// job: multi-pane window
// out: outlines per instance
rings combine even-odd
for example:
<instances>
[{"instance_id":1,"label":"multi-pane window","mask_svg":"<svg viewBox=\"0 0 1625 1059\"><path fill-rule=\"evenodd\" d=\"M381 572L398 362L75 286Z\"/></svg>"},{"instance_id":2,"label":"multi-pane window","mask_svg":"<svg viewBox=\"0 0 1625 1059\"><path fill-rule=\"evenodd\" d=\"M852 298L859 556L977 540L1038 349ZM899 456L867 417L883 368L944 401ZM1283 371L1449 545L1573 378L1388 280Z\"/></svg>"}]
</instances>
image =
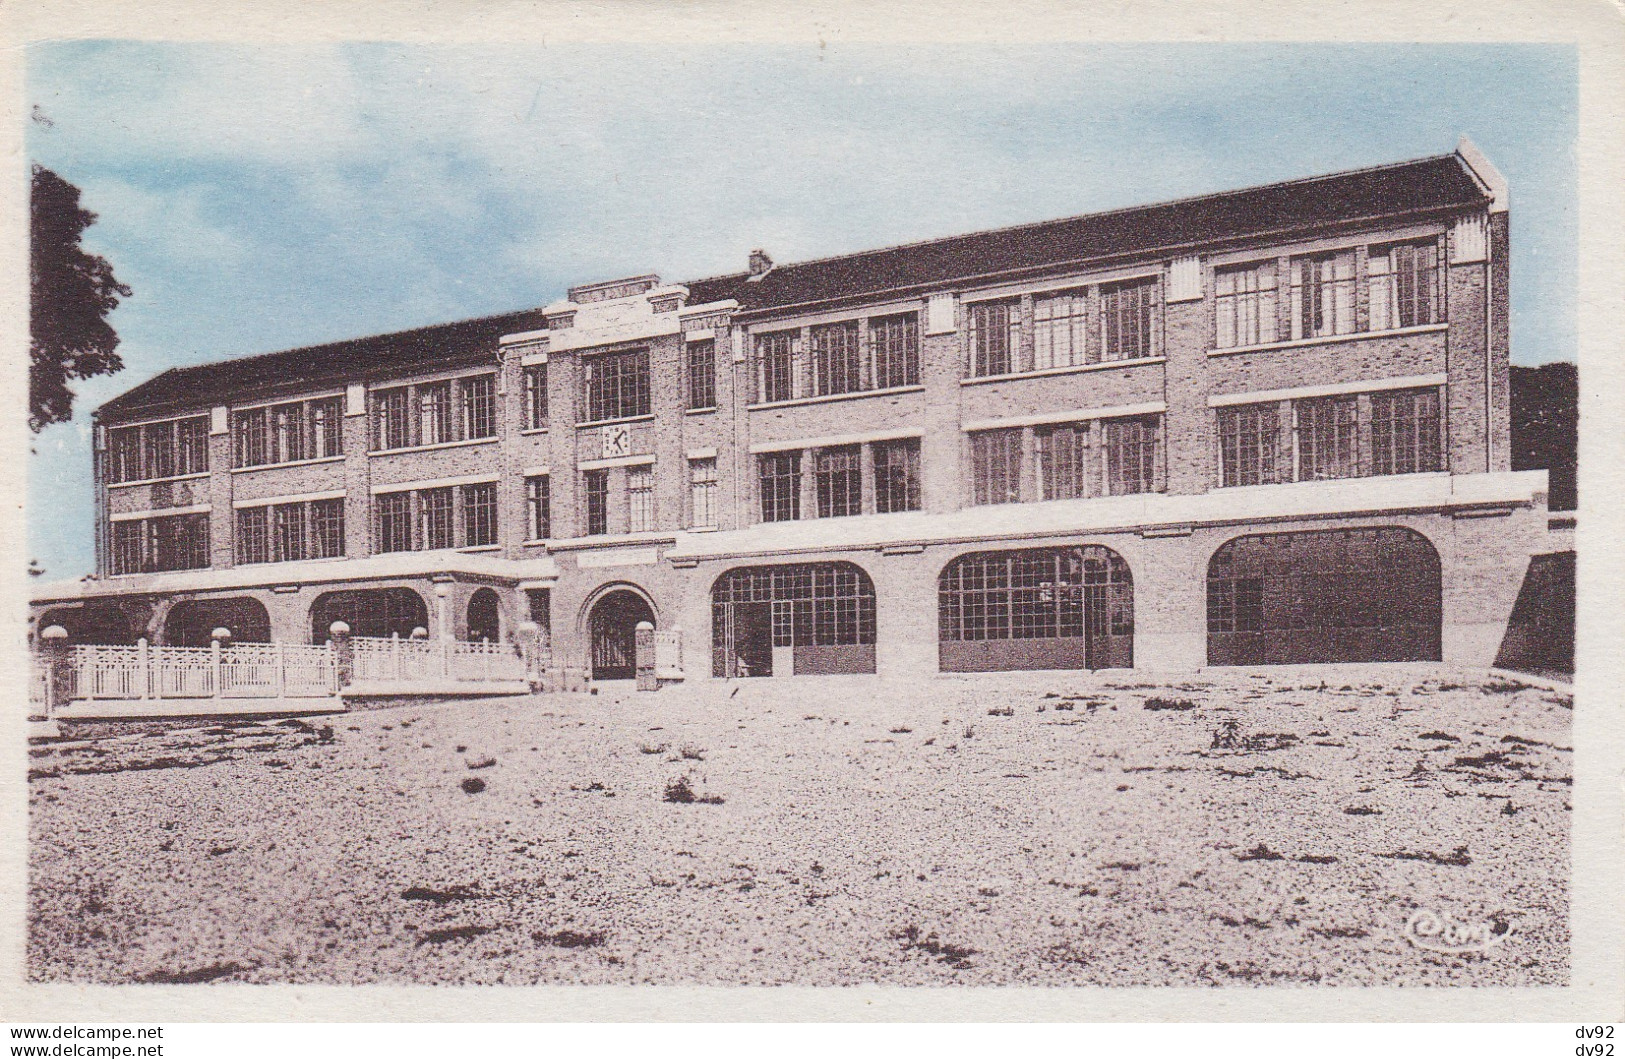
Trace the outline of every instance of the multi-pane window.
<instances>
[{"instance_id":1,"label":"multi-pane window","mask_svg":"<svg viewBox=\"0 0 1625 1059\"><path fill-rule=\"evenodd\" d=\"M615 420L649 415L651 410L649 353L643 349L582 358L582 382L587 421Z\"/></svg>"},{"instance_id":2,"label":"multi-pane window","mask_svg":"<svg viewBox=\"0 0 1625 1059\"><path fill-rule=\"evenodd\" d=\"M237 411L233 418L235 461L238 467L250 467L332 457L342 454L342 397L333 397Z\"/></svg>"},{"instance_id":3,"label":"multi-pane window","mask_svg":"<svg viewBox=\"0 0 1625 1059\"><path fill-rule=\"evenodd\" d=\"M324 500L312 501L309 505L310 534L310 558L319 559L341 557L345 552L345 503L342 497Z\"/></svg>"},{"instance_id":4,"label":"multi-pane window","mask_svg":"<svg viewBox=\"0 0 1625 1059\"><path fill-rule=\"evenodd\" d=\"M1383 475L1441 470L1440 423L1440 399L1438 389L1389 391L1373 394L1371 400L1371 431L1372 473Z\"/></svg>"},{"instance_id":5,"label":"multi-pane window","mask_svg":"<svg viewBox=\"0 0 1625 1059\"><path fill-rule=\"evenodd\" d=\"M1033 302L1033 329L1034 335L1033 368L1040 369L1081 365L1086 363L1087 299L1083 291L1067 291L1036 296Z\"/></svg>"},{"instance_id":6,"label":"multi-pane window","mask_svg":"<svg viewBox=\"0 0 1625 1059\"><path fill-rule=\"evenodd\" d=\"M524 368L523 381L523 430L538 430L548 428L549 412L547 382L547 365L546 362Z\"/></svg>"},{"instance_id":7,"label":"multi-pane window","mask_svg":"<svg viewBox=\"0 0 1625 1059\"><path fill-rule=\"evenodd\" d=\"M628 532L645 532L653 530L656 526L653 469L648 464L626 468L626 491L628 526Z\"/></svg>"},{"instance_id":8,"label":"multi-pane window","mask_svg":"<svg viewBox=\"0 0 1625 1059\"><path fill-rule=\"evenodd\" d=\"M796 451L763 453L759 457L759 486L762 521L767 522L795 520L800 517L800 452Z\"/></svg>"},{"instance_id":9,"label":"multi-pane window","mask_svg":"<svg viewBox=\"0 0 1625 1059\"><path fill-rule=\"evenodd\" d=\"M1081 498L1088 495L1086 461L1087 424L1063 424L1034 429L1034 456L1039 499L1046 500Z\"/></svg>"},{"instance_id":10,"label":"multi-pane window","mask_svg":"<svg viewBox=\"0 0 1625 1059\"><path fill-rule=\"evenodd\" d=\"M692 410L709 409L716 407L716 355L714 339L687 342L686 354L687 409Z\"/></svg>"},{"instance_id":11,"label":"multi-pane window","mask_svg":"<svg viewBox=\"0 0 1625 1059\"><path fill-rule=\"evenodd\" d=\"M1244 486L1276 483L1279 479L1278 468L1279 425L1277 404L1267 403L1222 408L1218 410L1220 446L1221 481L1224 486Z\"/></svg>"},{"instance_id":12,"label":"multi-pane window","mask_svg":"<svg viewBox=\"0 0 1625 1059\"><path fill-rule=\"evenodd\" d=\"M1300 400L1293 403L1296 433L1299 481L1306 481L1352 477L1360 475L1359 429L1356 397L1349 395Z\"/></svg>"},{"instance_id":13,"label":"multi-pane window","mask_svg":"<svg viewBox=\"0 0 1625 1059\"><path fill-rule=\"evenodd\" d=\"M966 308L971 376L979 377L1007 374L1016 370L1016 356L1019 346L1020 312L1019 302L1014 300L971 303Z\"/></svg>"},{"instance_id":14,"label":"multi-pane window","mask_svg":"<svg viewBox=\"0 0 1625 1059\"><path fill-rule=\"evenodd\" d=\"M1157 491L1158 485L1157 462L1159 420L1156 415L1102 420L1100 424L1103 459L1103 494L1108 495L1125 495Z\"/></svg>"},{"instance_id":15,"label":"multi-pane window","mask_svg":"<svg viewBox=\"0 0 1625 1059\"><path fill-rule=\"evenodd\" d=\"M920 442L916 437L874 443L873 450L875 508L878 513L886 513L919 510L921 505L920 482Z\"/></svg>"},{"instance_id":16,"label":"multi-pane window","mask_svg":"<svg viewBox=\"0 0 1625 1059\"><path fill-rule=\"evenodd\" d=\"M1422 243L1408 243L1372 250L1367 260L1370 304L1370 325L1373 331L1431 324L1441 321L1439 288L1438 247L1435 241Z\"/></svg>"},{"instance_id":17,"label":"multi-pane window","mask_svg":"<svg viewBox=\"0 0 1625 1059\"><path fill-rule=\"evenodd\" d=\"M461 439L478 439L495 437L497 432L495 375L485 374L458 380L458 391Z\"/></svg>"},{"instance_id":18,"label":"multi-pane window","mask_svg":"<svg viewBox=\"0 0 1625 1059\"><path fill-rule=\"evenodd\" d=\"M1147 279L1103 285L1100 290L1102 361L1114 361L1144 358L1153 356L1155 343L1154 329L1157 280Z\"/></svg>"},{"instance_id":19,"label":"multi-pane window","mask_svg":"<svg viewBox=\"0 0 1625 1059\"><path fill-rule=\"evenodd\" d=\"M492 545L497 543L497 485L493 482L466 485L462 487L463 510L462 514L463 534L462 547L472 547Z\"/></svg>"},{"instance_id":20,"label":"multi-pane window","mask_svg":"<svg viewBox=\"0 0 1625 1059\"><path fill-rule=\"evenodd\" d=\"M111 523L110 540L110 556L111 572L116 575L196 569L209 567L209 514L198 513L118 521Z\"/></svg>"},{"instance_id":21,"label":"multi-pane window","mask_svg":"<svg viewBox=\"0 0 1625 1059\"><path fill-rule=\"evenodd\" d=\"M1132 579L1126 563L1113 552L1097 545L1078 548L1035 549L972 553L951 561L939 576L939 638L947 642L1096 636L1129 636L1133 635Z\"/></svg>"},{"instance_id":22,"label":"multi-pane window","mask_svg":"<svg viewBox=\"0 0 1625 1059\"><path fill-rule=\"evenodd\" d=\"M978 505L1017 502L1020 498L1020 477L1022 458L1021 430L1017 428L980 431L970 435L972 482L972 503Z\"/></svg>"},{"instance_id":23,"label":"multi-pane window","mask_svg":"<svg viewBox=\"0 0 1625 1059\"><path fill-rule=\"evenodd\" d=\"M809 331L811 370L811 388L809 396L823 396L853 392L862 388L859 348L859 330L857 320L811 327Z\"/></svg>"},{"instance_id":24,"label":"multi-pane window","mask_svg":"<svg viewBox=\"0 0 1625 1059\"><path fill-rule=\"evenodd\" d=\"M1291 263L1292 271L1291 304L1292 336L1294 340L1349 333L1355 331L1355 255L1351 250L1294 258Z\"/></svg>"},{"instance_id":25,"label":"multi-pane window","mask_svg":"<svg viewBox=\"0 0 1625 1059\"><path fill-rule=\"evenodd\" d=\"M814 480L818 517L826 518L861 514L862 509L862 478L859 446L850 445L816 450L814 458Z\"/></svg>"},{"instance_id":26,"label":"multi-pane window","mask_svg":"<svg viewBox=\"0 0 1625 1059\"><path fill-rule=\"evenodd\" d=\"M1277 341L1277 304L1276 269L1273 261L1220 269L1215 274L1215 346L1220 349L1271 343Z\"/></svg>"},{"instance_id":27,"label":"multi-pane window","mask_svg":"<svg viewBox=\"0 0 1625 1059\"><path fill-rule=\"evenodd\" d=\"M273 559L279 561L303 559L307 557L307 539L306 506L301 503L274 505L271 510L272 528Z\"/></svg>"},{"instance_id":28,"label":"multi-pane window","mask_svg":"<svg viewBox=\"0 0 1625 1059\"><path fill-rule=\"evenodd\" d=\"M790 647L874 644L876 633L874 586L860 569L850 563L811 563L733 568L718 578L712 590L715 629L734 628L737 614L747 608L764 610L769 614L773 647ZM735 659L718 655L715 672L726 673Z\"/></svg>"},{"instance_id":29,"label":"multi-pane window","mask_svg":"<svg viewBox=\"0 0 1625 1059\"><path fill-rule=\"evenodd\" d=\"M417 547L426 550L447 549L455 546L455 497L453 487L442 487L422 490L417 493L419 509Z\"/></svg>"},{"instance_id":30,"label":"multi-pane window","mask_svg":"<svg viewBox=\"0 0 1625 1059\"><path fill-rule=\"evenodd\" d=\"M409 491L378 494L374 499L376 518L377 551L382 552L412 551L413 541L411 503L412 498Z\"/></svg>"},{"instance_id":31,"label":"multi-pane window","mask_svg":"<svg viewBox=\"0 0 1625 1059\"><path fill-rule=\"evenodd\" d=\"M440 444L494 437L496 432L495 377L489 373L470 377L376 390L372 394L373 424L373 442L375 449L384 450Z\"/></svg>"},{"instance_id":32,"label":"multi-pane window","mask_svg":"<svg viewBox=\"0 0 1625 1059\"><path fill-rule=\"evenodd\" d=\"M717 517L718 471L716 458L703 458L689 460L690 504L690 527L714 527L718 524Z\"/></svg>"},{"instance_id":33,"label":"multi-pane window","mask_svg":"<svg viewBox=\"0 0 1625 1059\"><path fill-rule=\"evenodd\" d=\"M596 469L583 472L583 483L585 499L586 521L586 535L599 535L608 533L608 470Z\"/></svg>"},{"instance_id":34,"label":"multi-pane window","mask_svg":"<svg viewBox=\"0 0 1625 1059\"><path fill-rule=\"evenodd\" d=\"M790 400L798 396L796 381L797 367L796 346L799 341L798 331L785 330L756 335L755 340L759 378L759 391L762 402L774 402Z\"/></svg>"},{"instance_id":35,"label":"multi-pane window","mask_svg":"<svg viewBox=\"0 0 1625 1059\"><path fill-rule=\"evenodd\" d=\"M270 509L267 505L237 509L234 539L235 543L235 561L239 564L261 563L270 561L272 553L270 527Z\"/></svg>"},{"instance_id":36,"label":"multi-pane window","mask_svg":"<svg viewBox=\"0 0 1625 1059\"><path fill-rule=\"evenodd\" d=\"M529 476L525 480L528 527L528 538L532 540L545 540L552 538L551 525L551 510L550 479L548 475Z\"/></svg>"},{"instance_id":37,"label":"multi-pane window","mask_svg":"<svg viewBox=\"0 0 1625 1059\"><path fill-rule=\"evenodd\" d=\"M878 389L917 385L919 381L919 337L918 316L915 312L871 319L869 323L870 346L873 365L873 386Z\"/></svg>"},{"instance_id":38,"label":"multi-pane window","mask_svg":"<svg viewBox=\"0 0 1625 1059\"><path fill-rule=\"evenodd\" d=\"M108 482L117 483L181 476L208 472L208 417L191 418L127 427L111 428L108 432Z\"/></svg>"}]
</instances>

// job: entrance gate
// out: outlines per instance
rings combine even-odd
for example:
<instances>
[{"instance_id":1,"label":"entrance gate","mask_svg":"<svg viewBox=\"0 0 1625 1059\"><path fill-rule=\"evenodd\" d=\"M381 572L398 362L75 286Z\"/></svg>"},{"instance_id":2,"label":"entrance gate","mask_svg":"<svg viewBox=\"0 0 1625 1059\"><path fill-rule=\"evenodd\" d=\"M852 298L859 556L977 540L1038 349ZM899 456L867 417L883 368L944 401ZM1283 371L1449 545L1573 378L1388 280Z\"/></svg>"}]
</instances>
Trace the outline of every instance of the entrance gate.
<instances>
[{"instance_id":1,"label":"entrance gate","mask_svg":"<svg viewBox=\"0 0 1625 1059\"><path fill-rule=\"evenodd\" d=\"M606 594L593 605L588 622L589 627L591 674L593 680L633 679L636 674L636 627L641 621L655 625L655 617L649 603L636 593L626 589L617 589Z\"/></svg>"}]
</instances>

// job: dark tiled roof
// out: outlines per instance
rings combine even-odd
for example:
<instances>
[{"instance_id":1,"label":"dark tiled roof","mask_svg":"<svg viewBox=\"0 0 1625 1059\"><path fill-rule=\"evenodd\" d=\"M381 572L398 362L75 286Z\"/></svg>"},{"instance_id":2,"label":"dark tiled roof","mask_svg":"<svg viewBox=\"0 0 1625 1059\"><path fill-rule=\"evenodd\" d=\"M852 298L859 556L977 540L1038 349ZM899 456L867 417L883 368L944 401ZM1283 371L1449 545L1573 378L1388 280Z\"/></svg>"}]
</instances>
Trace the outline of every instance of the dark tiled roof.
<instances>
[{"instance_id":1,"label":"dark tiled roof","mask_svg":"<svg viewBox=\"0 0 1625 1059\"><path fill-rule=\"evenodd\" d=\"M861 297L881 292L918 289L1072 263L1130 257L1375 218L1422 214L1484 204L1490 198L1455 154L1146 206L990 231L778 267L754 283L743 273L688 282L690 305L735 298L745 310L764 310ZM167 371L101 406L100 415L116 419L169 412L251 394L287 392L401 372L411 366L492 352L500 335L544 326L540 310L532 310Z\"/></svg>"},{"instance_id":2,"label":"dark tiled roof","mask_svg":"<svg viewBox=\"0 0 1625 1059\"><path fill-rule=\"evenodd\" d=\"M1066 263L1128 257L1365 219L1427 212L1480 204L1490 199L1455 154L1399 164L925 242L816 261L778 266L758 281L749 282L744 273L690 283L690 303L735 298L747 310L765 310L953 283L967 279L1039 269Z\"/></svg>"},{"instance_id":3,"label":"dark tiled roof","mask_svg":"<svg viewBox=\"0 0 1625 1059\"><path fill-rule=\"evenodd\" d=\"M197 407L224 399L297 392L438 365L445 362L493 355L501 335L543 327L542 313L535 309L279 352L230 359L202 365L170 369L102 405L98 412L104 419L115 420Z\"/></svg>"}]
</instances>

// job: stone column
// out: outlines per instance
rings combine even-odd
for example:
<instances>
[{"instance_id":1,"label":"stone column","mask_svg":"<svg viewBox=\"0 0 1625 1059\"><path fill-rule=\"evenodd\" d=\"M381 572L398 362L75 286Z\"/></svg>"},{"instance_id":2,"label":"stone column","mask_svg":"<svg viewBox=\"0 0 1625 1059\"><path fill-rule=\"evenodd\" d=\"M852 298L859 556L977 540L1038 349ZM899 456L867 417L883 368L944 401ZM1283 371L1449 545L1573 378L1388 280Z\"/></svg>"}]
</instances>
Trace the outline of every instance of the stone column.
<instances>
[{"instance_id":1,"label":"stone column","mask_svg":"<svg viewBox=\"0 0 1625 1059\"><path fill-rule=\"evenodd\" d=\"M39 652L46 678L46 699L44 707L46 720L65 702L68 685L68 670L71 654L67 630L59 625L51 625L39 634Z\"/></svg>"},{"instance_id":2,"label":"stone column","mask_svg":"<svg viewBox=\"0 0 1625 1059\"><path fill-rule=\"evenodd\" d=\"M637 624L635 631L635 663L636 685L638 691L658 691L653 624L643 620Z\"/></svg>"},{"instance_id":3,"label":"stone column","mask_svg":"<svg viewBox=\"0 0 1625 1059\"><path fill-rule=\"evenodd\" d=\"M339 688L344 688L353 683L354 671L354 650L350 626L342 621L336 621L331 624L329 645L335 659L337 682Z\"/></svg>"}]
</instances>

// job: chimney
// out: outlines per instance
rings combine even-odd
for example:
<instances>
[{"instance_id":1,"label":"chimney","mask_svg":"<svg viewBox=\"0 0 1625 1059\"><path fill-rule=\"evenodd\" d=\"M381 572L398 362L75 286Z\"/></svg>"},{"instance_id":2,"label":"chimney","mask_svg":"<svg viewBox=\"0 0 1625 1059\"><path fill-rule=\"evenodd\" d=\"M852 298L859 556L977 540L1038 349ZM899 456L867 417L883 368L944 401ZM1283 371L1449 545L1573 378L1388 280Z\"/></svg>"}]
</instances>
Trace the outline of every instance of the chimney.
<instances>
[{"instance_id":1,"label":"chimney","mask_svg":"<svg viewBox=\"0 0 1625 1059\"><path fill-rule=\"evenodd\" d=\"M764 250L758 248L752 250L749 256L749 273L751 279L759 279L767 274L773 267L773 261Z\"/></svg>"}]
</instances>

